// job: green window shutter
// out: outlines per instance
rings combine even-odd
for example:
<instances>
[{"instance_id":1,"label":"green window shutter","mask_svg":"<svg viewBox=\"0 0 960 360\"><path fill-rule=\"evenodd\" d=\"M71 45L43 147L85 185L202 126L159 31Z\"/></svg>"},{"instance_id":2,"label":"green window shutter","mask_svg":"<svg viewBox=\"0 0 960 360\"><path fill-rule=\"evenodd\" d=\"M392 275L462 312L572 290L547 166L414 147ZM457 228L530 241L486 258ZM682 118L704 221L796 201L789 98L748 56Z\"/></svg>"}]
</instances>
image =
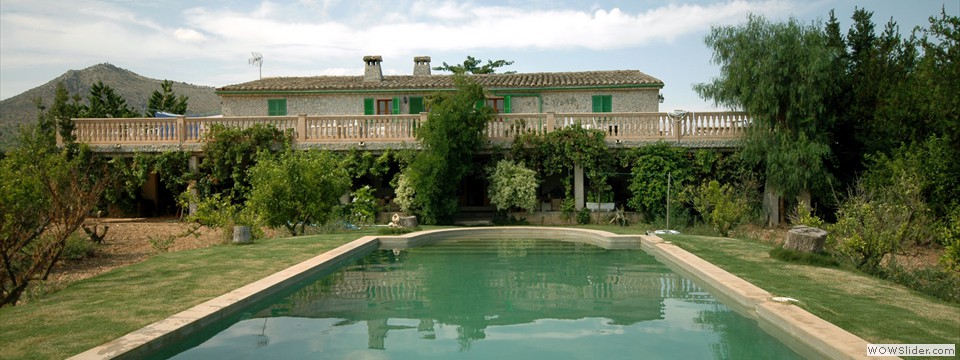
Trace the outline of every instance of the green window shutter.
<instances>
[{"instance_id":1,"label":"green window shutter","mask_svg":"<svg viewBox=\"0 0 960 360\"><path fill-rule=\"evenodd\" d=\"M364 115L371 115L375 114L375 106L374 99L372 98L365 98L364 101Z\"/></svg>"},{"instance_id":2,"label":"green window shutter","mask_svg":"<svg viewBox=\"0 0 960 360\"><path fill-rule=\"evenodd\" d=\"M409 97L409 114L418 114L424 111L423 97Z\"/></svg>"},{"instance_id":3,"label":"green window shutter","mask_svg":"<svg viewBox=\"0 0 960 360\"><path fill-rule=\"evenodd\" d=\"M504 113L512 113L512 99L510 95L508 95L504 97Z\"/></svg>"},{"instance_id":4,"label":"green window shutter","mask_svg":"<svg viewBox=\"0 0 960 360\"><path fill-rule=\"evenodd\" d=\"M268 99L268 116L285 116L287 113L286 99Z\"/></svg>"},{"instance_id":5,"label":"green window shutter","mask_svg":"<svg viewBox=\"0 0 960 360\"><path fill-rule=\"evenodd\" d=\"M612 112L612 95L593 95L592 98L592 112L598 113L603 112Z\"/></svg>"},{"instance_id":6,"label":"green window shutter","mask_svg":"<svg viewBox=\"0 0 960 360\"><path fill-rule=\"evenodd\" d=\"M401 107L400 104L400 98L395 96L392 100L392 114L400 114Z\"/></svg>"}]
</instances>

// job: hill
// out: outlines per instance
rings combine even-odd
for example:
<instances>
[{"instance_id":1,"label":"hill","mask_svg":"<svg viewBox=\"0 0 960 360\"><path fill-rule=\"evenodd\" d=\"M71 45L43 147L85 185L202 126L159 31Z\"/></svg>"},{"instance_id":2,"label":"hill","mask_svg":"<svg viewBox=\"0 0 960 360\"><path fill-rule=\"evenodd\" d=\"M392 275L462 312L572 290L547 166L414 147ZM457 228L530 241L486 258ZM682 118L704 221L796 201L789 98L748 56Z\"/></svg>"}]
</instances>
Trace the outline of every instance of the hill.
<instances>
[{"instance_id":1,"label":"hill","mask_svg":"<svg viewBox=\"0 0 960 360\"><path fill-rule=\"evenodd\" d=\"M133 72L104 62L81 70L70 70L45 84L4 100L0 102L0 150L8 149L15 141L20 124L32 124L37 122L37 110L33 99L40 97L47 106L52 103L57 82L63 82L70 94L78 94L85 99L92 85L99 80L111 87L124 98L130 107L141 112L146 108L147 102L153 91L160 90L161 80L144 77ZM188 114L218 115L221 111L219 98L215 93L215 87L199 86L181 82L174 82L173 89L176 94L188 96Z\"/></svg>"}]
</instances>

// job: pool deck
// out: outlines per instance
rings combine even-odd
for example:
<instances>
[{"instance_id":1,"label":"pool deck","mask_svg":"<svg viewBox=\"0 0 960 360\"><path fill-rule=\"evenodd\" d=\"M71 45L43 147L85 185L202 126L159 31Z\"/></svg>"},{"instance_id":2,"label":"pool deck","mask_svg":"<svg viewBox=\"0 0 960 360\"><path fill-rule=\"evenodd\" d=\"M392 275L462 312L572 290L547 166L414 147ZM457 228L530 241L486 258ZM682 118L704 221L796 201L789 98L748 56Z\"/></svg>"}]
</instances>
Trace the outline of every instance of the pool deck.
<instances>
[{"instance_id":1,"label":"pool deck","mask_svg":"<svg viewBox=\"0 0 960 360\"><path fill-rule=\"evenodd\" d=\"M599 230L541 227L481 227L433 230L394 236L365 236L196 306L70 358L76 360L99 359L138 359L176 343L207 326L236 314L248 305L278 293L284 289L321 272L338 267L357 257L376 249L405 249L444 240L469 238L478 239L502 239L506 237L529 237L588 243L608 249L642 249L681 274L686 275L699 285L708 289L730 307L743 315L757 320L762 328L802 355L812 359L897 359L897 357L866 357L866 347L868 342L794 305L773 300L774 295L656 236L640 235L619 235Z\"/></svg>"}]
</instances>

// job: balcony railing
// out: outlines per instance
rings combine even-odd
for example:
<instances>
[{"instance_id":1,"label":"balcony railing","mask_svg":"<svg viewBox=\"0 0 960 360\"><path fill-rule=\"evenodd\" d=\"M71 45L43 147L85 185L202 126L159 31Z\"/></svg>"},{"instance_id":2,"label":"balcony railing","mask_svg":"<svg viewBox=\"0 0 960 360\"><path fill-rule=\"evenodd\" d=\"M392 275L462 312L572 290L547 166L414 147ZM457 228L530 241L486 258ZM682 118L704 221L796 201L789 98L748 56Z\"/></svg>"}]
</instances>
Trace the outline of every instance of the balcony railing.
<instances>
[{"instance_id":1,"label":"balcony railing","mask_svg":"<svg viewBox=\"0 0 960 360\"><path fill-rule=\"evenodd\" d=\"M202 145L205 140L205 136L214 125L242 128L247 128L257 124L268 124L283 130L292 130L296 143L385 143L416 142L416 130L427 121L427 113L407 115L344 115L198 118L74 118L77 141L96 146ZM522 133L547 133L579 122L585 128L603 130L610 141L648 141L661 139L683 141L735 139L745 131L749 118L745 112L690 112L678 117L667 113L538 113L497 115L488 125L486 134L490 140L507 141Z\"/></svg>"}]
</instances>

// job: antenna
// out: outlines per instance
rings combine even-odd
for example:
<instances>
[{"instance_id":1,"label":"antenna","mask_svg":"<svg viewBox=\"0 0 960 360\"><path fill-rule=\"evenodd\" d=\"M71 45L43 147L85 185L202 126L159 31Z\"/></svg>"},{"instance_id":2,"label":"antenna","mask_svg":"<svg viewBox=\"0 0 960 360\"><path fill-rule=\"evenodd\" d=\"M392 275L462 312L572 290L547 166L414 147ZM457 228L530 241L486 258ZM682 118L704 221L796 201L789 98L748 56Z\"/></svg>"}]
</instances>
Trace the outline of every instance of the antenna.
<instances>
[{"instance_id":1,"label":"antenna","mask_svg":"<svg viewBox=\"0 0 960 360\"><path fill-rule=\"evenodd\" d=\"M262 70L263 56L258 52L252 52L252 57L248 61L249 64L258 66L260 79L262 80Z\"/></svg>"}]
</instances>

